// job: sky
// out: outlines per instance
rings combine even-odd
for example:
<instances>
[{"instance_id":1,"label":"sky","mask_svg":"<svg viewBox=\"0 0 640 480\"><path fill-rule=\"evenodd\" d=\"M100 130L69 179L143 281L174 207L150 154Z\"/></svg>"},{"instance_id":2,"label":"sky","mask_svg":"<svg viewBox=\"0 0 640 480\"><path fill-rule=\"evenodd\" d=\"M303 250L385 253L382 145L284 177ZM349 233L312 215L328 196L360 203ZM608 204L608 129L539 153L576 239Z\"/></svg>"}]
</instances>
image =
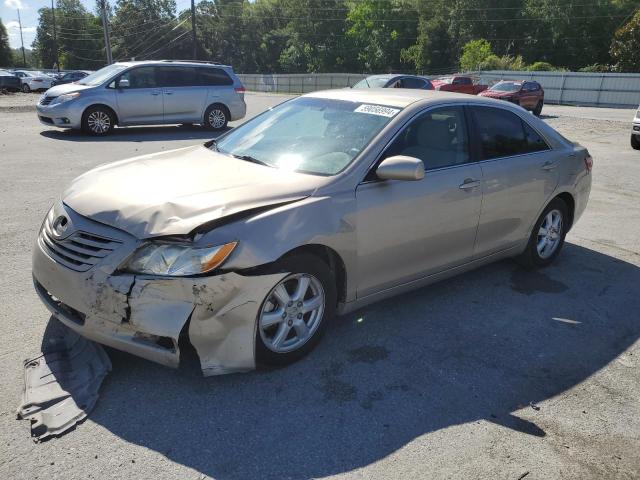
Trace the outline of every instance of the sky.
<instances>
[{"instance_id":1,"label":"sky","mask_svg":"<svg viewBox=\"0 0 640 480\"><path fill-rule=\"evenodd\" d=\"M7 30L9 37L9 41L12 48L19 48L21 45L17 9L20 9L20 15L22 20L24 44L25 48L30 48L35 36L38 17L38 9L45 7L51 8L51 0L0 0L0 18ZM184 9L190 7L190 0L176 0L178 12ZM95 0L81 0L81 3L90 11L95 11ZM106 0L113 6L115 5L115 0Z\"/></svg>"}]
</instances>

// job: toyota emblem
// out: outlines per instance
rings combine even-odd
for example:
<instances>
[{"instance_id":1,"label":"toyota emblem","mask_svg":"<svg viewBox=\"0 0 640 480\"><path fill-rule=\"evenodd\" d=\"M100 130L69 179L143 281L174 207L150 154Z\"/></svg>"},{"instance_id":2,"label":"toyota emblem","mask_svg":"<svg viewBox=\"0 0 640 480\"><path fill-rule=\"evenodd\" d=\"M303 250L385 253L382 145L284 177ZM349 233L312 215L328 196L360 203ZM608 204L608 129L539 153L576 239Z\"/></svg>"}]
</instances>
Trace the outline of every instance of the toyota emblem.
<instances>
[{"instance_id":1,"label":"toyota emblem","mask_svg":"<svg viewBox=\"0 0 640 480\"><path fill-rule=\"evenodd\" d=\"M63 215L57 217L53 223L52 228L54 234L59 237L63 235L66 231L68 227L69 221L67 217Z\"/></svg>"}]
</instances>

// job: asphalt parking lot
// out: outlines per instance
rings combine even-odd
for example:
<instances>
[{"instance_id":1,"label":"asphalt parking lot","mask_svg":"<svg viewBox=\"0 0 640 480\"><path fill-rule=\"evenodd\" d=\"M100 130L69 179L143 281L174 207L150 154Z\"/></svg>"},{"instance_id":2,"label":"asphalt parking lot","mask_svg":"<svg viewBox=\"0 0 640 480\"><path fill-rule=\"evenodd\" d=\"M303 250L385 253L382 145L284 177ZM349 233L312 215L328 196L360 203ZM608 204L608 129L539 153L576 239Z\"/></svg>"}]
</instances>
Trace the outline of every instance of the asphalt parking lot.
<instances>
[{"instance_id":1,"label":"asphalt parking lot","mask_svg":"<svg viewBox=\"0 0 640 480\"><path fill-rule=\"evenodd\" d=\"M316 351L289 368L202 379L190 372L171 370L126 354L110 351L114 369L102 386L100 399L89 419L65 436L36 445L29 439L29 425L14 418L23 385L22 360L39 352L49 317L32 288L30 268L30 250L45 212L72 178L99 164L138 155L190 145L212 138L212 133L195 127L143 127L119 129L110 137L96 139L39 125L34 112L0 108L0 207L3 274L0 279L0 301L3 306L0 393L0 479L66 478L243 479L363 478L640 479L640 153L628 146L632 111L546 106L542 116L565 136L588 147L594 158L593 189L586 213L567 237L564 253L552 267L536 272L525 272L508 260L406 295L378 303L337 320ZM288 97L249 93L247 100L250 117Z\"/></svg>"}]
</instances>

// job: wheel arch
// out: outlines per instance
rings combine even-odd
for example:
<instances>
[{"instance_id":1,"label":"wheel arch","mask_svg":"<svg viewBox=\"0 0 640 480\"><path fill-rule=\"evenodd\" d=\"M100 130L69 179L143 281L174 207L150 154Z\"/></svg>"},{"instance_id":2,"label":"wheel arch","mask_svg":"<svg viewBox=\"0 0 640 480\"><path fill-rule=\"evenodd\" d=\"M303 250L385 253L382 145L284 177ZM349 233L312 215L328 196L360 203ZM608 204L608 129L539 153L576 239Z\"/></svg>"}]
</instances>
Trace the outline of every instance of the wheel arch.
<instances>
[{"instance_id":1,"label":"wheel arch","mask_svg":"<svg viewBox=\"0 0 640 480\"><path fill-rule=\"evenodd\" d=\"M84 108L82 115L83 122L85 118L89 109L97 107L102 107L110 111L115 121L114 122L116 125L120 123L119 122L118 116L114 109L110 106L106 104L102 103L93 103Z\"/></svg>"},{"instance_id":2,"label":"wheel arch","mask_svg":"<svg viewBox=\"0 0 640 480\"><path fill-rule=\"evenodd\" d=\"M567 232L570 230L573 225L575 210L575 200L572 194L566 191L558 194L551 199L547 204L556 199L562 200L567 206L568 211L569 215L568 223Z\"/></svg>"}]
</instances>

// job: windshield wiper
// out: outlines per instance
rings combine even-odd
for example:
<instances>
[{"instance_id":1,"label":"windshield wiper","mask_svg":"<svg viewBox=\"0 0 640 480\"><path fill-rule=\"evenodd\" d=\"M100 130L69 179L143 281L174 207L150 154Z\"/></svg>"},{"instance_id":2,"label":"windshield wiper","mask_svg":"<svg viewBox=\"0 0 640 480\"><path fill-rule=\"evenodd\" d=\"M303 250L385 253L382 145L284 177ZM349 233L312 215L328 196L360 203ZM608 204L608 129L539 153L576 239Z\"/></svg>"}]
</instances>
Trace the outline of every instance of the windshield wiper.
<instances>
[{"instance_id":1,"label":"windshield wiper","mask_svg":"<svg viewBox=\"0 0 640 480\"><path fill-rule=\"evenodd\" d=\"M254 163L261 165L267 166L271 167L272 166L263 161L249 155L240 155L231 153L229 154L235 158L236 158Z\"/></svg>"}]
</instances>

